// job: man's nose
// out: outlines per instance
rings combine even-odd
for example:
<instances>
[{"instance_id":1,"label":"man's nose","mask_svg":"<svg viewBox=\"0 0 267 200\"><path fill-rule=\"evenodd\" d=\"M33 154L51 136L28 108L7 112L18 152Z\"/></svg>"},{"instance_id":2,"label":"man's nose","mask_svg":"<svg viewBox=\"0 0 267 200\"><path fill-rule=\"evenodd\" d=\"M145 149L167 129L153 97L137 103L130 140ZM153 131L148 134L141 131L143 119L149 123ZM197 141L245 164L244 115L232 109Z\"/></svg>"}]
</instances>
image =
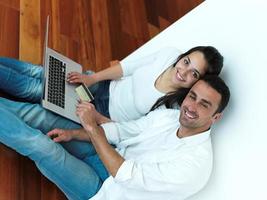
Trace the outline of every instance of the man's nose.
<instances>
[{"instance_id":1,"label":"man's nose","mask_svg":"<svg viewBox=\"0 0 267 200\"><path fill-rule=\"evenodd\" d=\"M196 102L191 102L189 106L188 104L188 111L191 112L196 112L197 108L197 106Z\"/></svg>"}]
</instances>

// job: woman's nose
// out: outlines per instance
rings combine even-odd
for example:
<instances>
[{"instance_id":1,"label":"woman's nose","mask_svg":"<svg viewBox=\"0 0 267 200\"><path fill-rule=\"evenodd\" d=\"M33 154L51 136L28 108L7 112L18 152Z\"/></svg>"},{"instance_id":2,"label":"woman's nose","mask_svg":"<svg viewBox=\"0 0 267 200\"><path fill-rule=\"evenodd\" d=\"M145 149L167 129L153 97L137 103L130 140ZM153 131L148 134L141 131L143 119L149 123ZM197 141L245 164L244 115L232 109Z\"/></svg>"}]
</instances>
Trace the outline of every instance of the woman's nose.
<instances>
[{"instance_id":1,"label":"woman's nose","mask_svg":"<svg viewBox=\"0 0 267 200\"><path fill-rule=\"evenodd\" d=\"M186 68L182 68L180 71L181 76L185 78L185 77L187 73L187 69Z\"/></svg>"}]
</instances>

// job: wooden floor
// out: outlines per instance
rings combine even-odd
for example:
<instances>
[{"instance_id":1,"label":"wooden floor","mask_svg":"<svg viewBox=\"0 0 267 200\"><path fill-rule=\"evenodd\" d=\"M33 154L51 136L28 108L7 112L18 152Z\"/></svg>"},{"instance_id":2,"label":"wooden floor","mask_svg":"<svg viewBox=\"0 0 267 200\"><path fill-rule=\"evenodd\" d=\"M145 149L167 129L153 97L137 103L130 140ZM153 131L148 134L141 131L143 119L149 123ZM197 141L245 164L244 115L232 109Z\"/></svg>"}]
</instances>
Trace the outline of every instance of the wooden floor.
<instances>
[{"instance_id":1,"label":"wooden floor","mask_svg":"<svg viewBox=\"0 0 267 200\"><path fill-rule=\"evenodd\" d=\"M87 69L98 71L109 66L111 60L120 60L146 42L203 1L204 0L74 0L0 0L0 56L6 56L40 64L42 60L42 51L45 28L46 15L50 15L51 20L49 37L49 46L53 48L83 65L84 70ZM0 145L0 200L61 200L65 199L64 195L51 183L39 173L33 162L1 144Z\"/></svg>"}]
</instances>

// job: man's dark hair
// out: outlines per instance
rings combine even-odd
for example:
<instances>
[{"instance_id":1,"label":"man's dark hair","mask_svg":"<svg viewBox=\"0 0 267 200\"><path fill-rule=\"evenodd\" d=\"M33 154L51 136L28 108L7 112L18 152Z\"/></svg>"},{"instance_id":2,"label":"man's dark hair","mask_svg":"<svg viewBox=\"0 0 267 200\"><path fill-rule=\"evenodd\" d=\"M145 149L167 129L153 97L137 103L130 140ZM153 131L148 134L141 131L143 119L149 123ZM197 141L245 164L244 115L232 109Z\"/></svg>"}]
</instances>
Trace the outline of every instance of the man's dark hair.
<instances>
[{"instance_id":1,"label":"man's dark hair","mask_svg":"<svg viewBox=\"0 0 267 200\"><path fill-rule=\"evenodd\" d=\"M219 105L218 108L215 113L219 113L222 112L227 105L229 101L230 97L230 91L228 87L225 83L219 76L215 75L206 75L200 79L207 83L210 86L218 92L221 96L221 100ZM179 89L179 90L172 92L171 92L160 98L157 101L152 107L150 111L152 111L161 106L161 105L165 105L167 109L168 108L173 108L177 107L181 105L185 97L189 91L191 89Z\"/></svg>"},{"instance_id":2,"label":"man's dark hair","mask_svg":"<svg viewBox=\"0 0 267 200\"><path fill-rule=\"evenodd\" d=\"M228 103L230 98L230 91L228 87L224 81L218 76L211 75L207 75L200 79L201 80L205 82L211 87L218 92L221 96L221 100L217 110L215 113L220 113L224 110Z\"/></svg>"}]
</instances>

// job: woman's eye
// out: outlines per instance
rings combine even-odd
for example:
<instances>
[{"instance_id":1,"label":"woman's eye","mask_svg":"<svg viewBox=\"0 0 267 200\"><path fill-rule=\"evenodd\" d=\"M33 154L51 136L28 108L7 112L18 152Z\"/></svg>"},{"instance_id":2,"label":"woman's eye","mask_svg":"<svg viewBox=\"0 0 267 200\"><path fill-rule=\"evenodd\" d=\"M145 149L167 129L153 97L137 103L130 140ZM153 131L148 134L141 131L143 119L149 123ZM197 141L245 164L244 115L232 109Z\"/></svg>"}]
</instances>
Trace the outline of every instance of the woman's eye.
<instances>
[{"instance_id":1,"label":"woman's eye","mask_svg":"<svg viewBox=\"0 0 267 200\"><path fill-rule=\"evenodd\" d=\"M184 64L188 65L189 63L187 59L184 59Z\"/></svg>"},{"instance_id":2,"label":"woman's eye","mask_svg":"<svg viewBox=\"0 0 267 200\"><path fill-rule=\"evenodd\" d=\"M199 79L199 74L194 71L193 70L192 74L195 79Z\"/></svg>"}]
</instances>

